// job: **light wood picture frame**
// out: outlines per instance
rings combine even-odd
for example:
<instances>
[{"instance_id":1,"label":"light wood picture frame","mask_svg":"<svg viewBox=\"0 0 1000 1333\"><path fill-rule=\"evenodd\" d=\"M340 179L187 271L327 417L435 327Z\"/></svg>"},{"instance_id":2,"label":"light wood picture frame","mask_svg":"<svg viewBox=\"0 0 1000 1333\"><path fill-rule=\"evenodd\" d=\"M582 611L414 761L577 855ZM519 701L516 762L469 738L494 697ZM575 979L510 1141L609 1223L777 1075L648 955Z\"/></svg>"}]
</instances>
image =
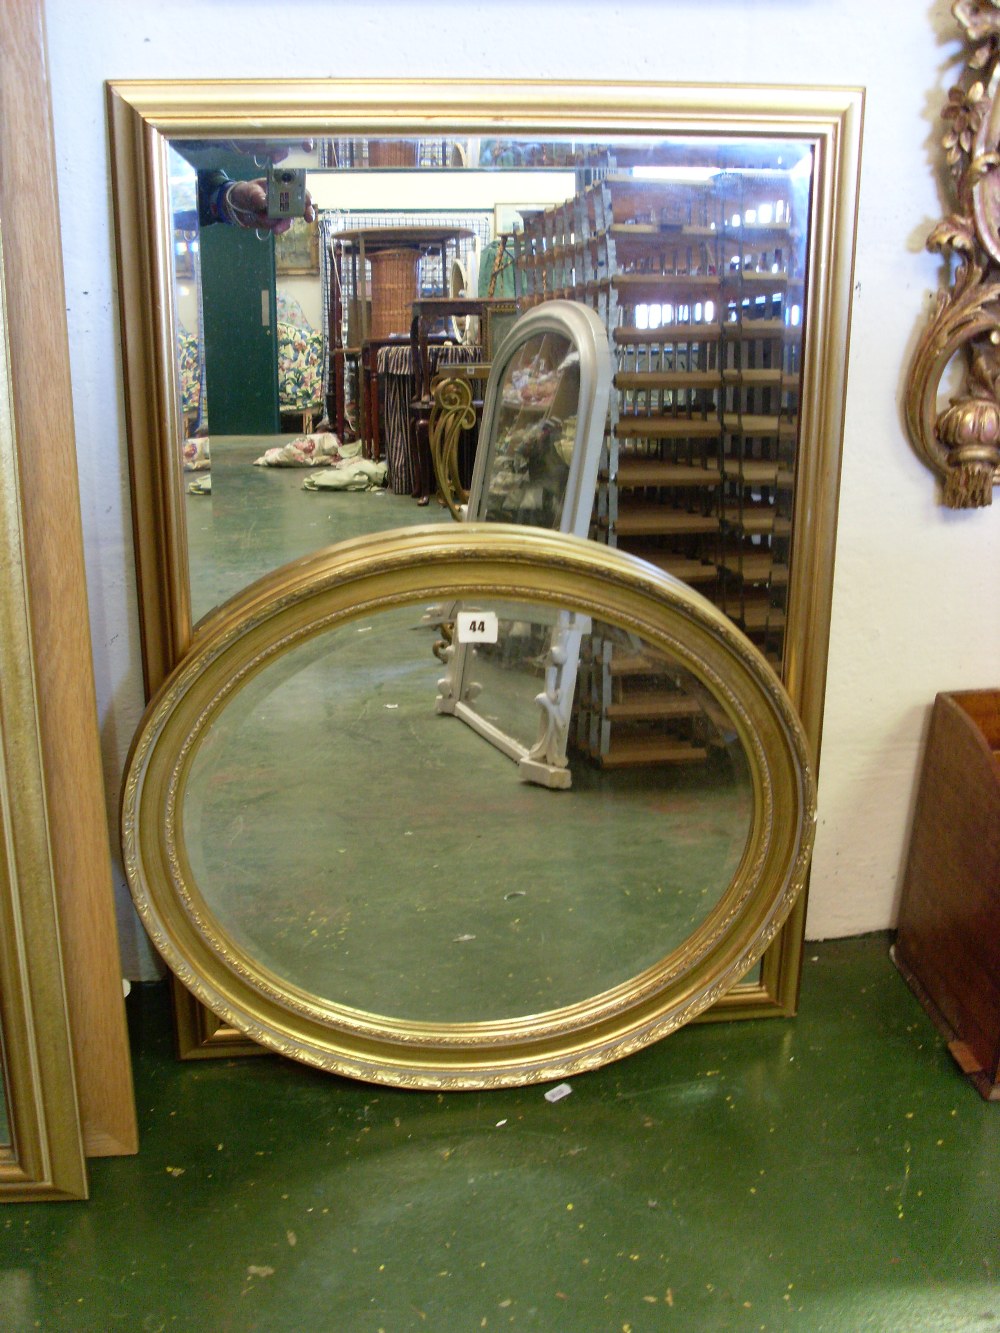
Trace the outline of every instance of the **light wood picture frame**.
<instances>
[{"instance_id":1,"label":"light wood picture frame","mask_svg":"<svg viewBox=\"0 0 1000 1333\"><path fill-rule=\"evenodd\" d=\"M34 711L15 724L30 753L9 749L4 777L14 790L21 783L20 760L30 763L18 799L28 799L31 777L30 745L37 743L44 795L51 882L61 956L52 954L52 925L36 922L19 958L39 982L62 971L71 1040L77 1112L73 1112L66 1088L58 1095L66 1123L43 1085L37 1089L40 1102L24 1087L15 1087L15 1101L25 1097L24 1116L52 1118L50 1128L70 1141L80 1134L86 1156L135 1153L138 1140L115 913L87 607L58 217L42 0L13 0L0 8L0 156L5 164L0 185L0 212L8 306L7 341L11 424L2 480L9 511L7 540L12 570L19 569L24 587L7 584L2 593L15 620L19 596L25 599L28 635L13 656L18 670L30 673ZM45 912L48 891L39 879L40 902L20 877L10 891L8 911L30 918ZM44 1021L28 990L24 992L24 1022ZM29 466L44 440L46 467ZM27 1186L13 1185L14 1197L26 1197ZM80 1183L75 1171L71 1189L75 1196Z\"/></svg>"},{"instance_id":2,"label":"light wood picture frame","mask_svg":"<svg viewBox=\"0 0 1000 1333\"><path fill-rule=\"evenodd\" d=\"M8 1132L0 1144L0 1198L86 1198L87 1182L58 926L42 754L37 733L39 702L34 680L32 631L26 585L24 535L8 354L8 331L2 247L0 242L0 561L5 575L0 594L0 1049L3 1077L0 1089Z\"/></svg>"}]
</instances>

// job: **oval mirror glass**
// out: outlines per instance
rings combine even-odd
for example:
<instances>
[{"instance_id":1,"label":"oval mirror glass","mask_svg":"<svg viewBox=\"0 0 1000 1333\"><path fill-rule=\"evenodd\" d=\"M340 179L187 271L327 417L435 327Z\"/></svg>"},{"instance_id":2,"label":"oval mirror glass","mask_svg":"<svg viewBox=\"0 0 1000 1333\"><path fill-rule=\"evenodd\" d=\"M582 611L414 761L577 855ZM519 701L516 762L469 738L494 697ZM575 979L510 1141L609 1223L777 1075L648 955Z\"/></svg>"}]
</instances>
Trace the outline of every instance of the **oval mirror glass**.
<instances>
[{"instance_id":1,"label":"oval mirror glass","mask_svg":"<svg viewBox=\"0 0 1000 1333\"><path fill-rule=\"evenodd\" d=\"M601 625L586 636L586 651L596 659L587 694L607 692L611 709L631 709L637 718L632 753L600 757L570 744L571 788L556 791L520 779L517 765L469 725L435 707L441 664L433 653L442 628L410 604L334 626L270 662L215 715L193 755L179 811L192 878L218 925L241 950L297 989L329 1002L398 1020L437 1023L501 1022L580 1004L626 983L685 944L727 891L749 840L753 803L749 766L734 727L689 672L620 626ZM547 723L542 708L552 627L574 609L543 602L535 608L477 599L471 633L498 623L500 636L478 641L470 671L482 720L533 740Z\"/></svg>"}]
</instances>

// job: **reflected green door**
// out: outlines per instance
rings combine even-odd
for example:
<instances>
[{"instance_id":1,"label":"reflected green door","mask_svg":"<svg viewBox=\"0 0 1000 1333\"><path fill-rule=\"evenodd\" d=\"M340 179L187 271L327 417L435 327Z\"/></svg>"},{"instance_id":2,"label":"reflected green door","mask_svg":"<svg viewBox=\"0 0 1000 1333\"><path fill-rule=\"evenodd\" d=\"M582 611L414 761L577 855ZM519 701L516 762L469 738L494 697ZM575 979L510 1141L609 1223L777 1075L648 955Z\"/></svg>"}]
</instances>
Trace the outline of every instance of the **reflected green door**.
<instances>
[{"instance_id":1,"label":"reflected green door","mask_svg":"<svg viewBox=\"0 0 1000 1333\"><path fill-rule=\"evenodd\" d=\"M208 421L212 435L257 435L278 433L280 426L278 395L274 241L269 235L261 241L255 231L217 224L200 229Z\"/></svg>"}]
</instances>

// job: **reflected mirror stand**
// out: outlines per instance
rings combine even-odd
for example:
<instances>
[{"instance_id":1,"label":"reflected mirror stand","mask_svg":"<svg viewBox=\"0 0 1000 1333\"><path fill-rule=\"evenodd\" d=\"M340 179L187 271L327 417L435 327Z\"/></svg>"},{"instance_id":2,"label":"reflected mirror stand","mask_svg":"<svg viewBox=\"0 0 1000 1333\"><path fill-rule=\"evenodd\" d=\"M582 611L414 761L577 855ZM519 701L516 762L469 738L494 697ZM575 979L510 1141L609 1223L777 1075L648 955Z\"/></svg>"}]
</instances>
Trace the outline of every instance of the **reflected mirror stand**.
<instances>
[{"instance_id":1,"label":"reflected mirror stand","mask_svg":"<svg viewBox=\"0 0 1000 1333\"><path fill-rule=\"evenodd\" d=\"M587 536L590 524L610 389L610 352L604 326L592 309L576 303L553 300L517 319L496 355L487 384L479 442L465 517L473 521L505 521ZM459 717L516 761L522 779L551 787L569 787L571 780L566 754L582 635L589 632L591 621L561 610L543 626L526 609L506 608L503 620L458 606L448 609L452 640L441 654L449 669L439 683L438 711ZM520 734L500 717L490 718L483 705L495 706L496 689L483 696L484 676L491 673L501 695L510 692L510 679L524 675L518 692L535 699L536 725L529 715ZM543 663L540 680L525 658L538 655Z\"/></svg>"}]
</instances>

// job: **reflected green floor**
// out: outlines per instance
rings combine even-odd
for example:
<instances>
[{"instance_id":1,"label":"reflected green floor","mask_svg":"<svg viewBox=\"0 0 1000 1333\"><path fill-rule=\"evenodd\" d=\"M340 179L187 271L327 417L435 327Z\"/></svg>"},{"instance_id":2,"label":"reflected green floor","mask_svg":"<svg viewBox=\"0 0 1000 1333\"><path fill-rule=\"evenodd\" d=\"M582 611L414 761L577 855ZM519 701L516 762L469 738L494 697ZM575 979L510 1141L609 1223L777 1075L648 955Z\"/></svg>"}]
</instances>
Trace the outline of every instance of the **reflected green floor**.
<instances>
[{"instance_id":1,"label":"reflected green floor","mask_svg":"<svg viewBox=\"0 0 1000 1333\"><path fill-rule=\"evenodd\" d=\"M792 1020L691 1026L625 1062L573 1080L573 1094L551 1105L540 1087L487 1094L406 1093L349 1083L272 1057L181 1065L173 1060L165 989L143 986L129 999L142 1144L138 1158L93 1161L89 1204L7 1205L0 1219L0 1323L5 1330L243 1330L354 1333L528 1329L552 1333L657 1333L661 1330L905 1331L1000 1330L1000 1219L996 1191L1000 1152L1000 1106L985 1104L960 1077L933 1029L888 961L887 936L808 947L800 1015Z\"/></svg>"},{"instance_id":2,"label":"reflected green floor","mask_svg":"<svg viewBox=\"0 0 1000 1333\"><path fill-rule=\"evenodd\" d=\"M253 459L294 436L220 437L211 440L211 494L185 496L189 565L192 572L192 617L195 622L215 607L278 566L338 541L378 531L433 522L452 523L449 511L436 503L421 508L414 499L379 489L367 492L306 491L302 484L312 469L256 467ZM189 481L205 474L184 474Z\"/></svg>"}]
</instances>

